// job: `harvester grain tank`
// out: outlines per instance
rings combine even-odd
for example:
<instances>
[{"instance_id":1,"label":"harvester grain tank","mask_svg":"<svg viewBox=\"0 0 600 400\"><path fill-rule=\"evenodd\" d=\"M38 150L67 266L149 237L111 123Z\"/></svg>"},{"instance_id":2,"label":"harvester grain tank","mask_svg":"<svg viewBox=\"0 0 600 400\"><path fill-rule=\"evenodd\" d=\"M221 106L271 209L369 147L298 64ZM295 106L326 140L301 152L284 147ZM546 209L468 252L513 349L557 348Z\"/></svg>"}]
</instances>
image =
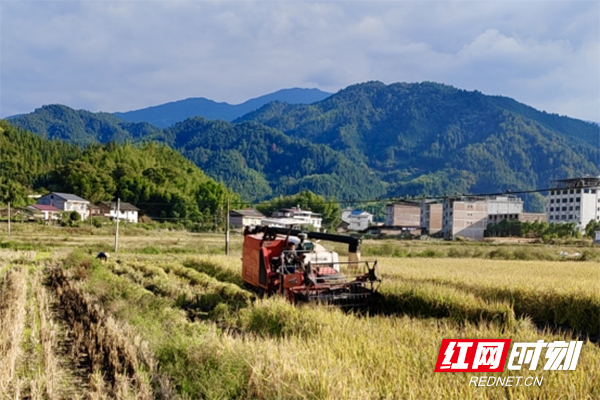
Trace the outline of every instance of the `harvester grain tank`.
<instances>
[{"instance_id":1,"label":"harvester grain tank","mask_svg":"<svg viewBox=\"0 0 600 400\"><path fill-rule=\"evenodd\" d=\"M261 294L271 295L276 294L284 296L294 303L305 302L316 302L343 306L356 307L367 306L381 298L377 291L381 281L376 272L378 261L360 261L360 238L316 232L305 232L285 228L259 227L244 231L244 238L242 262L242 278L247 287ZM340 262L338 253L328 250L320 244L321 240L348 244L348 262Z\"/></svg>"}]
</instances>

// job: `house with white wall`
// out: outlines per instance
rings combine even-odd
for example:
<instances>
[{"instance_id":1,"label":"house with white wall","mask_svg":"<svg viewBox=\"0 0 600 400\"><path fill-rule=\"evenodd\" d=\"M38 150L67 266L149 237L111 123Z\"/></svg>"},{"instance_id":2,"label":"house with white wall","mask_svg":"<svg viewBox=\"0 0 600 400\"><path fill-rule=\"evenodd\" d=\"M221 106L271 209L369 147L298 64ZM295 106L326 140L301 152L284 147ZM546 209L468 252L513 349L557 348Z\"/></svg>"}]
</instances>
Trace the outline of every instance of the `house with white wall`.
<instances>
[{"instance_id":1,"label":"house with white wall","mask_svg":"<svg viewBox=\"0 0 600 400\"><path fill-rule=\"evenodd\" d=\"M262 213L255 209L247 208L248 209L235 210L231 210L229 214L229 218L230 224L233 228L241 228L247 226L254 226L261 225L262 220L266 217Z\"/></svg>"},{"instance_id":2,"label":"house with white wall","mask_svg":"<svg viewBox=\"0 0 600 400\"><path fill-rule=\"evenodd\" d=\"M295 207L277 210L272 213L270 220L276 219L280 219L284 220L289 219L296 220L299 225L312 225L318 232L322 226L322 219L321 214L315 213L309 210L303 210L299 207Z\"/></svg>"},{"instance_id":3,"label":"house with white wall","mask_svg":"<svg viewBox=\"0 0 600 400\"><path fill-rule=\"evenodd\" d=\"M136 207L129 203L125 202L120 202L119 206L116 202L110 202L105 201L95 204L99 207L101 215L112 219L117 219L117 205L119 209L118 216L119 220L134 223L138 223L138 215L140 210Z\"/></svg>"},{"instance_id":4,"label":"house with white wall","mask_svg":"<svg viewBox=\"0 0 600 400\"><path fill-rule=\"evenodd\" d=\"M36 204L32 204L34 205L29 205L24 208L31 213L35 219L40 219L46 221L54 221L60 219L61 210L54 206L50 205Z\"/></svg>"},{"instance_id":5,"label":"house with white wall","mask_svg":"<svg viewBox=\"0 0 600 400\"><path fill-rule=\"evenodd\" d=\"M361 231L365 230L372 224L373 220L373 215L365 211L359 210L353 210L349 208L342 211L341 220L347 223L348 225L347 229L351 231Z\"/></svg>"},{"instance_id":6,"label":"house with white wall","mask_svg":"<svg viewBox=\"0 0 600 400\"><path fill-rule=\"evenodd\" d=\"M52 192L40 198L37 202L37 204L54 206L62 212L68 212L77 211L80 215L82 220L86 219L88 215L88 207L91 202L73 194L62 193L56 192Z\"/></svg>"}]
</instances>

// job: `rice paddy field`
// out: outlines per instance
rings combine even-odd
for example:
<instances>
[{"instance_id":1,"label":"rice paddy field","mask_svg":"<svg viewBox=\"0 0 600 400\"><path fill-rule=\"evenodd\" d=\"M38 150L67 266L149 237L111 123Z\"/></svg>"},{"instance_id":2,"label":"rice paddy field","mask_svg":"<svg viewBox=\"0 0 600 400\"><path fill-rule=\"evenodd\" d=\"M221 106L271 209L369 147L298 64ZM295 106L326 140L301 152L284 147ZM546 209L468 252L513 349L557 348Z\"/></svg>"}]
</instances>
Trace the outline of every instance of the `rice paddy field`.
<instances>
[{"instance_id":1,"label":"rice paddy field","mask_svg":"<svg viewBox=\"0 0 600 400\"><path fill-rule=\"evenodd\" d=\"M498 244L368 240L363 243L363 259L378 259L383 301L368 312L349 312L319 305L295 306L277 297L262 299L241 288L241 236L232 236L231 255L223 255L224 241L221 235L127 229L122 231L117 255L113 253L114 239L108 230L70 230L45 228L33 231L17 226L11 237L0 236L0 399L501 399L600 399L600 250L583 241L557 244ZM509 370L497 374L433 372L443 338L502 338L520 342L583 340L583 345L575 371ZM483 376L544 378L540 386L470 386L471 377ZM107 262L98 262L94 256L101 250L112 254ZM345 249L335 246L343 259Z\"/></svg>"}]
</instances>

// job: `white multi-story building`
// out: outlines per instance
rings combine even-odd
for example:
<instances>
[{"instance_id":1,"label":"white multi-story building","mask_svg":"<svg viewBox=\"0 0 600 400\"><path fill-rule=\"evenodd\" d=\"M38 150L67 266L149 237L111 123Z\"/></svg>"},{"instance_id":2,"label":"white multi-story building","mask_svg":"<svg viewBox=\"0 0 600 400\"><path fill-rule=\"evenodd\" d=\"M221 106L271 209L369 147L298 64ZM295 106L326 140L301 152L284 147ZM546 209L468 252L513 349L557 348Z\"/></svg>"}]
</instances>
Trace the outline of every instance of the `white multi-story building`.
<instances>
[{"instance_id":1,"label":"white multi-story building","mask_svg":"<svg viewBox=\"0 0 600 400\"><path fill-rule=\"evenodd\" d=\"M348 230L355 231L362 231L368 228L373 221L373 215L365 211L359 210L346 209L342 211L341 220L348 224Z\"/></svg>"},{"instance_id":2,"label":"white multi-story building","mask_svg":"<svg viewBox=\"0 0 600 400\"><path fill-rule=\"evenodd\" d=\"M497 196L491 197L486 199L488 206L488 215L515 215L516 219L516 215L523 213L523 202L519 197L508 195L503 196Z\"/></svg>"},{"instance_id":3,"label":"white multi-story building","mask_svg":"<svg viewBox=\"0 0 600 400\"><path fill-rule=\"evenodd\" d=\"M555 189L549 191L547 197L546 211L548 223L575 223L578 229L582 232L590 220L600 221L600 177L584 177L580 178L576 178L553 181Z\"/></svg>"},{"instance_id":4,"label":"white multi-story building","mask_svg":"<svg viewBox=\"0 0 600 400\"><path fill-rule=\"evenodd\" d=\"M521 199L513 195L508 195L504 196L494 196L488 197L466 196L455 198L446 198L443 203L442 226L442 231L445 238L454 240L457 236L479 240L483 239L484 232L490 219L494 216L500 215L510 217L509 219L518 219L518 215L523 212L523 203Z\"/></svg>"}]
</instances>

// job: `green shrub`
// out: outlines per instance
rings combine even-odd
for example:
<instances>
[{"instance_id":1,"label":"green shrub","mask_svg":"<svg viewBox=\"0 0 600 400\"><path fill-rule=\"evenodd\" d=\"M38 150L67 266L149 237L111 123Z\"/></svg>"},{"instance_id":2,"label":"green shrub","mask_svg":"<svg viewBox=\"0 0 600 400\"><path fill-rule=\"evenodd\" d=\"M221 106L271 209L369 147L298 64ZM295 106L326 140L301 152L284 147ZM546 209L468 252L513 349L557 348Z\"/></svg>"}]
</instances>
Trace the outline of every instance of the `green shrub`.
<instances>
[{"instance_id":1,"label":"green shrub","mask_svg":"<svg viewBox=\"0 0 600 400\"><path fill-rule=\"evenodd\" d=\"M501 247L491 251L487 256L491 259L499 259L508 260L512 259L512 255L511 254L506 248Z\"/></svg>"},{"instance_id":2,"label":"green shrub","mask_svg":"<svg viewBox=\"0 0 600 400\"><path fill-rule=\"evenodd\" d=\"M147 246L137 251L138 253L150 255L157 255L162 254L162 251L158 248L155 246Z\"/></svg>"},{"instance_id":3,"label":"green shrub","mask_svg":"<svg viewBox=\"0 0 600 400\"><path fill-rule=\"evenodd\" d=\"M90 221L92 221L92 225L96 228L101 228L103 224L103 222L101 218L95 217Z\"/></svg>"}]
</instances>

